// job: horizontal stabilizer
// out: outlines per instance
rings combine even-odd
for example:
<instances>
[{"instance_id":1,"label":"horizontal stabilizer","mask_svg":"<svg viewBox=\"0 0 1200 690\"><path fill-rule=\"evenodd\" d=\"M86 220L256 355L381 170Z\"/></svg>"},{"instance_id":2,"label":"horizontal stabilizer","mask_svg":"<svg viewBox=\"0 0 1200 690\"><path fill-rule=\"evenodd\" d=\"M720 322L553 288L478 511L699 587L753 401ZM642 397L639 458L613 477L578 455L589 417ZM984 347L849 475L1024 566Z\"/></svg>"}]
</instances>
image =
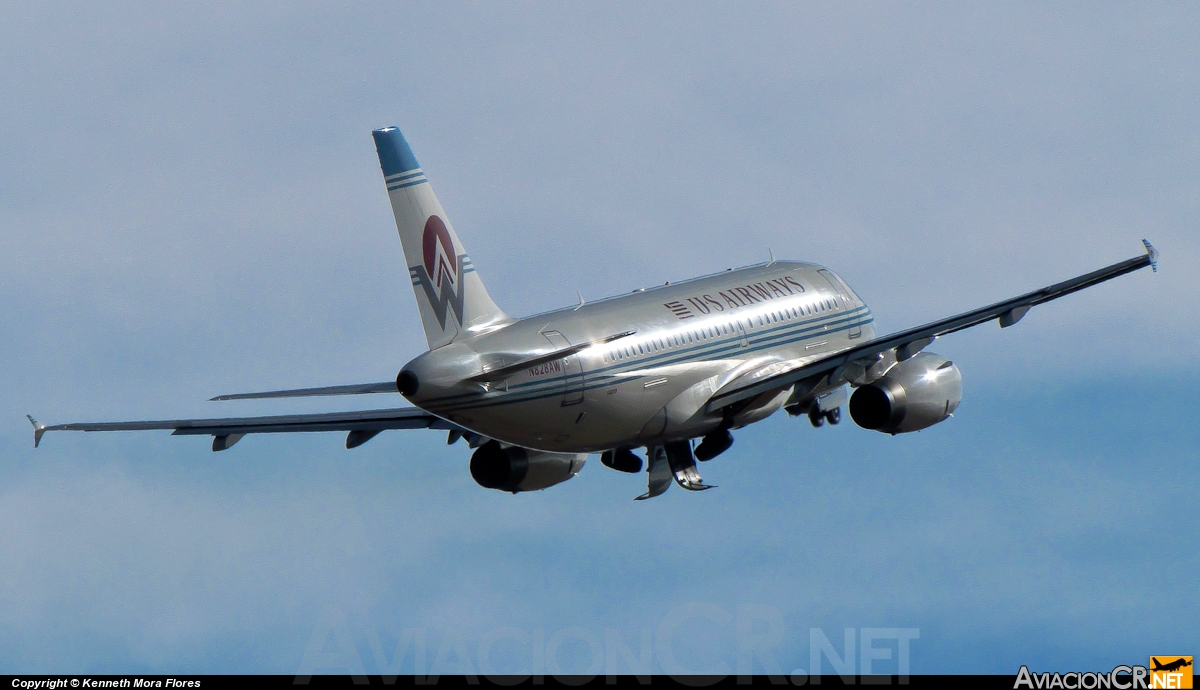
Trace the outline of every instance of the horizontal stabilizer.
<instances>
[{"instance_id":1,"label":"horizontal stabilizer","mask_svg":"<svg viewBox=\"0 0 1200 690\"><path fill-rule=\"evenodd\" d=\"M283 398L329 396L383 393L398 393L396 381L374 383L341 385L336 386L296 389L222 395L211 398L210 401L221 401L270 398Z\"/></svg>"}]
</instances>

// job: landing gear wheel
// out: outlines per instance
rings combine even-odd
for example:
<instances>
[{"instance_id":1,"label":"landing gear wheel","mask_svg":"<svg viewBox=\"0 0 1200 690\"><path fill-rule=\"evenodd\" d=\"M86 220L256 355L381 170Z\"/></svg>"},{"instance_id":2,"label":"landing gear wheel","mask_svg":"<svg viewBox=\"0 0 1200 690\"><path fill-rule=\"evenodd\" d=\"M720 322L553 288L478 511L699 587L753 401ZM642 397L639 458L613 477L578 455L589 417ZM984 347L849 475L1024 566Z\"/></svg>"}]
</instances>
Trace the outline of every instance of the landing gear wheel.
<instances>
[{"instance_id":1,"label":"landing gear wheel","mask_svg":"<svg viewBox=\"0 0 1200 690\"><path fill-rule=\"evenodd\" d=\"M820 411L819 407L814 404L808 414L809 420L813 427L821 427L826 420L825 414Z\"/></svg>"},{"instance_id":2,"label":"landing gear wheel","mask_svg":"<svg viewBox=\"0 0 1200 690\"><path fill-rule=\"evenodd\" d=\"M840 407L829 410L825 413L825 417L831 425L836 425L840 423L841 419Z\"/></svg>"}]
</instances>

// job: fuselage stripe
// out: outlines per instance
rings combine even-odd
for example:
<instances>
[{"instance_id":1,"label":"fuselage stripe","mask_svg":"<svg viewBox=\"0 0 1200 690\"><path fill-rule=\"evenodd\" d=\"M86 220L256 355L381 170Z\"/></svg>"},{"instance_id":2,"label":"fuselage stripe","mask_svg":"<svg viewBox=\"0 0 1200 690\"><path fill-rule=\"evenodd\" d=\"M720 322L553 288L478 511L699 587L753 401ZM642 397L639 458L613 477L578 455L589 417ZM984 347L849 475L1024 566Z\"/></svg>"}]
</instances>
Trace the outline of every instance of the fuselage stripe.
<instances>
[{"instance_id":1,"label":"fuselage stripe","mask_svg":"<svg viewBox=\"0 0 1200 690\"><path fill-rule=\"evenodd\" d=\"M526 391L516 395L501 396L477 402L467 401L452 405L434 406L427 404L421 406L439 414L445 414L465 410L469 410L528 402L561 396L566 393L564 378L559 378L560 385L553 388L544 388L534 391ZM616 374L609 374L597 377L584 376L585 385L577 390L586 391L613 385L613 380L619 378ZM873 322L873 318L827 332L831 333L847 330L855 326ZM766 349L772 345L764 344L756 348L741 348L740 345L730 349L753 352ZM581 376L577 374L569 378L578 378Z\"/></svg>"},{"instance_id":2,"label":"fuselage stripe","mask_svg":"<svg viewBox=\"0 0 1200 690\"><path fill-rule=\"evenodd\" d=\"M785 323L769 329L747 334L748 346L742 346L740 334L673 352L666 352L642 359L638 358L589 371L521 384L502 391L490 391L501 394L486 401L480 399L490 392L477 391L449 396L424 402L421 407L442 412L520 402L561 395L568 379L584 378L587 383L584 390L608 386L621 372L646 368L659 367L732 353L753 353L774 347L782 343L818 333L837 333L874 322L867 307L863 306L842 314L825 315L797 323Z\"/></svg>"},{"instance_id":3,"label":"fuselage stripe","mask_svg":"<svg viewBox=\"0 0 1200 690\"><path fill-rule=\"evenodd\" d=\"M758 351L763 344L775 345L780 341L804 336L814 332L838 332L822 330L827 326L844 324L849 320L871 315L864 305L847 313L820 316L800 322L773 327L747 336L752 346L742 347L740 335L723 336L719 339L701 343L682 349L624 361L584 372L586 376L590 377L614 371L625 371L653 366L664 366L736 351ZM562 376L511 386L509 390L559 383L566 379L579 374ZM478 390L434 399L427 402L434 404L482 395ZM872 319L848 326L871 323Z\"/></svg>"}]
</instances>

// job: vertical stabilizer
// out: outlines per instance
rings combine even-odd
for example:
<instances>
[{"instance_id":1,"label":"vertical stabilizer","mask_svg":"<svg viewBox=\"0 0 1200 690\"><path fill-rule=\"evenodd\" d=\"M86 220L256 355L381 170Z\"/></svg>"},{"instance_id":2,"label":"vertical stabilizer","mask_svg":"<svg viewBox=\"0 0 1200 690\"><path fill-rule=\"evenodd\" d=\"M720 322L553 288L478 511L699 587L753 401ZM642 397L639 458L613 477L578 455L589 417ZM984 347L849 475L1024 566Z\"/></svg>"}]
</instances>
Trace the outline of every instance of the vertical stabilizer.
<instances>
[{"instance_id":1,"label":"vertical stabilizer","mask_svg":"<svg viewBox=\"0 0 1200 690\"><path fill-rule=\"evenodd\" d=\"M497 307L488 294L471 261L398 127L388 127L374 131L373 135L410 276L430 350L452 341L509 321L509 317Z\"/></svg>"}]
</instances>

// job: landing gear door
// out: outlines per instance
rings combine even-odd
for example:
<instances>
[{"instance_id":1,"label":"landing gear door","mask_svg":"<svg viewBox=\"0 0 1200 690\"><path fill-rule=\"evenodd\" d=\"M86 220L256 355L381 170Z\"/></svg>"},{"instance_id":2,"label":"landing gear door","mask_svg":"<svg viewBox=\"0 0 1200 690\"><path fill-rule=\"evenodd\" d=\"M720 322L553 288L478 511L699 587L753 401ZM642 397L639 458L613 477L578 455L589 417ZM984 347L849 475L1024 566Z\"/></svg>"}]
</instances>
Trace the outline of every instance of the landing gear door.
<instances>
[{"instance_id":1,"label":"landing gear door","mask_svg":"<svg viewBox=\"0 0 1200 690\"><path fill-rule=\"evenodd\" d=\"M570 355L562 360L565 384L564 389L564 396L561 403L563 407L584 402L584 374L581 363L577 355ZM543 331L543 335L556 350L571 347L570 343L559 331Z\"/></svg>"}]
</instances>

